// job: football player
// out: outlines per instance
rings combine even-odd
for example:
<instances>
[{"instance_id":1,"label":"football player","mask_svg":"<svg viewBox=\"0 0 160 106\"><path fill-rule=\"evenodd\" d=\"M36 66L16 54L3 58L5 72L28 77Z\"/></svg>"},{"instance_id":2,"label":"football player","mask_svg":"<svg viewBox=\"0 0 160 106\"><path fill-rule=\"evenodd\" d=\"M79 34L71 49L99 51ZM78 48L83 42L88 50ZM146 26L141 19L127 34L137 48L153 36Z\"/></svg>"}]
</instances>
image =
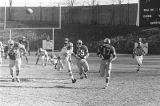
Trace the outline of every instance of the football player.
<instances>
[{"instance_id":1,"label":"football player","mask_svg":"<svg viewBox=\"0 0 160 106\"><path fill-rule=\"evenodd\" d=\"M29 54L30 56L30 53L29 42L26 38L26 37L23 36L21 39L20 41L19 39L19 43L24 45L26 50Z\"/></svg>"},{"instance_id":2,"label":"football player","mask_svg":"<svg viewBox=\"0 0 160 106\"><path fill-rule=\"evenodd\" d=\"M42 62L43 66L46 66L48 62L49 58L48 53L47 51L41 48L39 48L36 53L37 57L38 55L37 59L36 64L38 63L40 56L42 58Z\"/></svg>"},{"instance_id":3,"label":"football player","mask_svg":"<svg viewBox=\"0 0 160 106\"><path fill-rule=\"evenodd\" d=\"M138 64L137 71L137 72L140 71L141 66L143 61L143 56L146 54L144 50L141 45L141 42L138 42L138 46L137 47L133 49L133 58L135 58Z\"/></svg>"},{"instance_id":4,"label":"football player","mask_svg":"<svg viewBox=\"0 0 160 106\"><path fill-rule=\"evenodd\" d=\"M61 50L60 57L62 61L63 62L58 63L59 64L57 65L62 67L63 64L61 63L64 63L67 67L69 74L70 78L71 76L72 83L75 83L76 81L76 80L73 76L73 74L71 68L71 55L73 52L73 43L69 42L69 40L70 39L66 38L65 39L64 45Z\"/></svg>"},{"instance_id":5,"label":"football player","mask_svg":"<svg viewBox=\"0 0 160 106\"><path fill-rule=\"evenodd\" d=\"M83 45L83 44L82 40L78 40L77 42L77 46L74 51L74 54L73 54L75 57L77 61L77 66L79 70L80 78L81 79L83 79L83 74L86 79L87 77L87 73L89 70L89 66L87 61L86 58L88 58L89 54L87 46Z\"/></svg>"},{"instance_id":6,"label":"football player","mask_svg":"<svg viewBox=\"0 0 160 106\"><path fill-rule=\"evenodd\" d=\"M105 40L104 38L103 45L101 45L98 49L97 55L101 58L102 58L100 66L100 70L99 70L101 78L102 76L103 78L106 74L106 84L105 89L108 87L110 75L112 66L112 62L116 59L117 55L116 57L116 52L114 47L110 45L111 42L109 38L106 38Z\"/></svg>"},{"instance_id":7,"label":"football player","mask_svg":"<svg viewBox=\"0 0 160 106\"><path fill-rule=\"evenodd\" d=\"M14 82L15 80L16 79L16 81L19 82L20 82L19 76L19 72L21 67L22 61L21 60L21 56L20 49L25 49L23 50L26 51L25 48L22 48L25 46L20 46L20 44L16 42L12 41L14 40L9 40L8 43L8 49L9 63L10 73L12 78L12 82ZM15 76L14 75L14 69L16 69L16 78L13 77Z\"/></svg>"}]
</instances>

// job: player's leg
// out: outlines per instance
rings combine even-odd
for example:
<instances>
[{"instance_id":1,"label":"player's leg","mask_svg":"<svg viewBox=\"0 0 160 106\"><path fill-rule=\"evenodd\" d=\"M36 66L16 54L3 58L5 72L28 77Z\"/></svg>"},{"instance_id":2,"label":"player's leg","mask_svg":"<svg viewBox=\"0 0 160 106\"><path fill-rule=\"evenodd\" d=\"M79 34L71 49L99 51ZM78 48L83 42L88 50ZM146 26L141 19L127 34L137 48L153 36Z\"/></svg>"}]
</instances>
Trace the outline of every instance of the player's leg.
<instances>
[{"instance_id":1,"label":"player's leg","mask_svg":"<svg viewBox=\"0 0 160 106\"><path fill-rule=\"evenodd\" d=\"M57 60L57 65L54 67L57 67L57 71L59 71L64 68L62 61L64 60L61 60L59 57Z\"/></svg>"},{"instance_id":2,"label":"player's leg","mask_svg":"<svg viewBox=\"0 0 160 106\"><path fill-rule=\"evenodd\" d=\"M45 56L44 55L40 58L42 58L42 65L45 66Z\"/></svg>"},{"instance_id":3,"label":"player's leg","mask_svg":"<svg viewBox=\"0 0 160 106\"><path fill-rule=\"evenodd\" d=\"M88 70L89 72L89 67L88 63L86 59L82 59L82 66L84 70L83 69L83 73L86 79L88 77L87 74Z\"/></svg>"},{"instance_id":4,"label":"player's leg","mask_svg":"<svg viewBox=\"0 0 160 106\"><path fill-rule=\"evenodd\" d=\"M2 63L2 57L0 52L0 66Z\"/></svg>"},{"instance_id":5,"label":"player's leg","mask_svg":"<svg viewBox=\"0 0 160 106\"><path fill-rule=\"evenodd\" d=\"M76 81L76 80L73 75L71 68L71 64L69 60L68 62L68 58L66 58L66 63L68 70L70 78L71 76L72 83L75 83Z\"/></svg>"},{"instance_id":6,"label":"player's leg","mask_svg":"<svg viewBox=\"0 0 160 106\"><path fill-rule=\"evenodd\" d=\"M143 57L144 56L136 56L137 64L138 62L137 72L140 71L141 65L142 65Z\"/></svg>"},{"instance_id":7,"label":"player's leg","mask_svg":"<svg viewBox=\"0 0 160 106\"><path fill-rule=\"evenodd\" d=\"M9 66L11 78L12 82L14 82L14 72L15 64L15 60L9 60Z\"/></svg>"},{"instance_id":8,"label":"player's leg","mask_svg":"<svg viewBox=\"0 0 160 106\"><path fill-rule=\"evenodd\" d=\"M81 74L83 74L83 70L82 65L80 62L82 60L77 60L77 67L79 71L80 79L83 79L83 75Z\"/></svg>"},{"instance_id":9,"label":"player's leg","mask_svg":"<svg viewBox=\"0 0 160 106\"><path fill-rule=\"evenodd\" d=\"M49 58L48 55L45 55L44 58L44 65L46 66L48 62Z\"/></svg>"},{"instance_id":10,"label":"player's leg","mask_svg":"<svg viewBox=\"0 0 160 106\"><path fill-rule=\"evenodd\" d=\"M4 59L7 59L8 55L8 52L4 52Z\"/></svg>"},{"instance_id":11,"label":"player's leg","mask_svg":"<svg viewBox=\"0 0 160 106\"><path fill-rule=\"evenodd\" d=\"M36 62L36 64L37 64L41 55L38 55Z\"/></svg>"},{"instance_id":12,"label":"player's leg","mask_svg":"<svg viewBox=\"0 0 160 106\"><path fill-rule=\"evenodd\" d=\"M30 48L28 47L27 46L26 50L30 56Z\"/></svg>"},{"instance_id":13,"label":"player's leg","mask_svg":"<svg viewBox=\"0 0 160 106\"><path fill-rule=\"evenodd\" d=\"M28 64L28 58L26 54L24 54L24 56Z\"/></svg>"},{"instance_id":14,"label":"player's leg","mask_svg":"<svg viewBox=\"0 0 160 106\"><path fill-rule=\"evenodd\" d=\"M105 76L105 74L106 62L108 61L104 60L101 60L100 69L99 68L100 76L103 77Z\"/></svg>"},{"instance_id":15,"label":"player's leg","mask_svg":"<svg viewBox=\"0 0 160 106\"><path fill-rule=\"evenodd\" d=\"M19 82L20 82L19 75L19 74L21 67L22 62L21 58L20 58L16 60L16 81Z\"/></svg>"},{"instance_id":16,"label":"player's leg","mask_svg":"<svg viewBox=\"0 0 160 106\"><path fill-rule=\"evenodd\" d=\"M109 62L107 63L106 64L106 87L108 87L110 76L112 65L113 64Z\"/></svg>"},{"instance_id":17,"label":"player's leg","mask_svg":"<svg viewBox=\"0 0 160 106\"><path fill-rule=\"evenodd\" d=\"M69 56L69 60L72 65L73 65L72 59L70 54Z\"/></svg>"}]
</instances>

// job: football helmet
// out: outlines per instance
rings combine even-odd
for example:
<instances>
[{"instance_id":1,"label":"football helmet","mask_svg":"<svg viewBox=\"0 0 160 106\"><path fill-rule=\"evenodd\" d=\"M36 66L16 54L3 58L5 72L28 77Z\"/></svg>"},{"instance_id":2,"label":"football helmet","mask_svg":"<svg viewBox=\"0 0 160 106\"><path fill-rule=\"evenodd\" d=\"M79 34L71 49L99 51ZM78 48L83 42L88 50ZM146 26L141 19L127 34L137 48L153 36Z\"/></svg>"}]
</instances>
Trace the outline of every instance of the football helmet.
<instances>
[{"instance_id":1,"label":"football helmet","mask_svg":"<svg viewBox=\"0 0 160 106\"><path fill-rule=\"evenodd\" d=\"M13 40L9 40L8 43L9 44L14 44L14 41Z\"/></svg>"},{"instance_id":2,"label":"football helmet","mask_svg":"<svg viewBox=\"0 0 160 106\"><path fill-rule=\"evenodd\" d=\"M106 44L110 44L111 42L109 38L105 38L103 42Z\"/></svg>"}]
</instances>

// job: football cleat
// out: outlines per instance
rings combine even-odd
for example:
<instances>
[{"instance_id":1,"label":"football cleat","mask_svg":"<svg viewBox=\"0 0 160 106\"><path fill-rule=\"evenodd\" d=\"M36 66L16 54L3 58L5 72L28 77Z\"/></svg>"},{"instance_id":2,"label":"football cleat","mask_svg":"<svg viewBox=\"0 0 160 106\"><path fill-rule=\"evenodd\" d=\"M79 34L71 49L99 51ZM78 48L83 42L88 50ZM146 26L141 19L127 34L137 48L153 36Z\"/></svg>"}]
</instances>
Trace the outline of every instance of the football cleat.
<instances>
[{"instance_id":1,"label":"football cleat","mask_svg":"<svg viewBox=\"0 0 160 106\"><path fill-rule=\"evenodd\" d=\"M85 78L87 79L88 78L87 74L84 74Z\"/></svg>"},{"instance_id":2,"label":"football cleat","mask_svg":"<svg viewBox=\"0 0 160 106\"><path fill-rule=\"evenodd\" d=\"M83 79L83 76L80 76L80 79Z\"/></svg>"},{"instance_id":3,"label":"football cleat","mask_svg":"<svg viewBox=\"0 0 160 106\"><path fill-rule=\"evenodd\" d=\"M18 78L16 78L16 80L19 84L20 83L20 79Z\"/></svg>"},{"instance_id":4,"label":"football cleat","mask_svg":"<svg viewBox=\"0 0 160 106\"><path fill-rule=\"evenodd\" d=\"M15 81L13 77L12 80L13 83Z\"/></svg>"},{"instance_id":5,"label":"football cleat","mask_svg":"<svg viewBox=\"0 0 160 106\"><path fill-rule=\"evenodd\" d=\"M103 88L106 89L107 89L109 84L110 83L106 83L105 87Z\"/></svg>"},{"instance_id":6,"label":"football cleat","mask_svg":"<svg viewBox=\"0 0 160 106\"><path fill-rule=\"evenodd\" d=\"M72 79L72 83L75 83L76 81L76 79Z\"/></svg>"}]
</instances>

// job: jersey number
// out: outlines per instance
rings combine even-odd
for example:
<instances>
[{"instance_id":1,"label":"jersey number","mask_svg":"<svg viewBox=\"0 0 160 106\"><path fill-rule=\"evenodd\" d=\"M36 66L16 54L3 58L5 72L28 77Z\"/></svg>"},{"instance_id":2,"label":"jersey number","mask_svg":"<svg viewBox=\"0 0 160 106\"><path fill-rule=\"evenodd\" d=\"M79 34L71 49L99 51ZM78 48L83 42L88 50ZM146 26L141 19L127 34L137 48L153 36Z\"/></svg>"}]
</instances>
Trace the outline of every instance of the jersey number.
<instances>
[{"instance_id":1,"label":"jersey number","mask_svg":"<svg viewBox=\"0 0 160 106\"><path fill-rule=\"evenodd\" d=\"M80 50L78 53L78 55L83 56L84 56L84 50Z\"/></svg>"},{"instance_id":2,"label":"jersey number","mask_svg":"<svg viewBox=\"0 0 160 106\"><path fill-rule=\"evenodd\" d=\"M103 48L103 55L109 55L111 50L106 48Z\"/></svg>"}]
</instances>

